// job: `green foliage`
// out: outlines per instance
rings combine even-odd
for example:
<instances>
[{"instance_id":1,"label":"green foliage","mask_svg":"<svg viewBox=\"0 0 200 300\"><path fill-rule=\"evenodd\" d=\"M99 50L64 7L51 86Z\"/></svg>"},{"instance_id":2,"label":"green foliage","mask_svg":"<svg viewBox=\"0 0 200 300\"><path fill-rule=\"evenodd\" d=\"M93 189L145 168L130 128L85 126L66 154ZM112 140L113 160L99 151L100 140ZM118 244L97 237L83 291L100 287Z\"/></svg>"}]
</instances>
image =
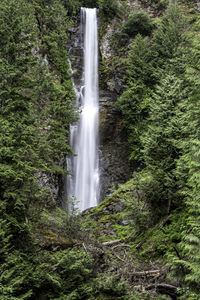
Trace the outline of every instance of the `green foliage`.
<instances>
[{"instance_id":1,"label":"green foliage","mask_svg":"<svg viewBox=\"0 0 200 300\"><path fill-rule=\"evenodd\" d=\"M38 189L35 174L39 171L49 171L63 174L64 170L58 165L61 155L66 154L70 149L67 143L67 129L71 120L73 120L72 99L73 97L71 84L65 74L60 69L61 79L54 84L53 77L48 74L39 57L33 53L38 46L36 40L38 32L34 18L34 10L32 6L26 3L26 1L21 0L16 5L15 1L6 1L1 8L0 18L3 26L0 34L3 41L0 48L1 59L0 64L1 88L0 102L1 102L0 118L1 126L1 134L0 143L1 147L0 160L1 201L6 201L5 216L13 217L12 224L19 223L19 231L20 226L24 227L25 218L30 202L35 201ZM41 113L40 105L46 106L46 115L44 115L44 109ZM15 10L14 17L9 17ZM52 117L48 120L47 114ZM59 56L63 59L62 52ZM50 130L45 130L47 126ZM48 88L48 94L45 92ZM56 7L61 10L60 6Z\"/></svg>"},{"instance_id":2,"label":"green foliage","mask_svg":"<svg viewBox=\"0 0 200 300\"><path fill-rule=\"evenodd\" d=\"M93 273L92 264L93 261L90 255L75 249L70 251L63 251L57 254L53 258L53 267L60 276L60 284L62 288L63 295L68 295L68 299L74 299L73 297L74 293L78 297L87 296L87 292L84 296L85 291L84 290L84 286L88 280L92 277Z\"/></svg>"},{"instance_id":3,"label":"green foliage","mask_svg":"<svg viewBox=\"0 0 200 300\"><path fill-rule=\"evenodd\" d=\"M34 46L36 30L31 13L31 8L25 1L19 1L16 5L15 1L6 1L1 7L0 18L3 25L0 34L4 42L0 47L1 62L0 66L1 86L0 102L1 104L0 115L1 131L0 144L1 148L0 157L0 182L1 186L0 197L3 209L2 217L10 227L14 238L12 241L17 248L22 246L27 237L28 231L28 227L25 223L25 217L28 204L33 198L36 190L36 180L34 174L41 165L41 161L38 155L38 140L37 129L34 118L34 111L33 107L35 100L31 98L31 90L34 86L31 76L31 70L36 63L36 58L31 55L31 48ZM15 10L14 17L9 17Z\"/></svg>"},{"instance_id":4,"label":"green foliage","mask_svg":"<svg viewBox=\"0 0 200 300\"><path fill-rule=\"evenodd\" d=\"M75 239L79 237L80 237L81 233L81 216L77 208L76 207L76 202L75 200L71 200L74 202L70 204L70 212L66 214L65 213L65 218L63 218L64 222L64 229L67 235L70 239ZM69 201L68 204L69 206Z\"/></svg>"},{"instance_id":5,"label":"green foliage","mask_svg":"<svg viewBox=\"0 0 200 300\"><path fill-rule=\"evenodd\" d=\"M127 80L128 84L126 90L117 102L117 104L122 111L129 134L129 140L131 151L131 159L143 160L141 153L142 145L141 140L144 133L147 129L147 121L150 110L152 110L150 103L154 103L154 99L151 100L155 86L159 81L159 76L161 79L164 71L170 74L184 74L186 61L184 58L187 52L187 48L183 51L186 39L184 34L185 26L180 10L176 6L171 5L166 12L161 23L158 28L153 34L152 43L149 42L143 39L140 35L136 36L129 53L129 58L127 66Z\"/></svg>"},{"instance_id":6,"label":"green foliage","mask_svg":"<svg viewBox=\"0 0 200 300\"><path fill-rule=\"evenodd\" d=\"M174 138L174 139L179 136L179 129L173 117L175 115L174 111L179 102L182 100L185 95L182 95L182 82L173 75L168 75L160 84L153 95L150 107L149 129L145 137L145 156L146 162L148 166L152 166L157 163L160 164L159 168L163 169L164 172L173 168L174 161L177 157L175 148L173 151L173 144L172 133ZM171 154L169 158L167 154L171 149ZM164 139L166 139L167 146L165 143ZM155 152L159 150L159 153ZM165 160L161 159L165 157ZM167 128L171 126L171 128Z\"/></svg>"},{"instance_id":7,"label":"green foliage","mask_svg":"<svg viewBox=\"0 0 200 300\"><path fill-rule=\"evenodd\" d=\"M127 78L127 82L130 84L136 82L140 82L150 87L151 85L152 87L155 82L156 78L155 77L155 71L152 60L152 52L150 44L148 40L143 38L139 33L135 38L130 50L129 55L128 61Z\"/></svg>"},{"instance_id":8,"label":"green foliage","mask_svg":"<svg viewBox=\"0 0 200 300\"><path fill-rule=\"evenodd\" d=\"M47 299L59 299L61 295L67 299L73 299L72 295L76 294L78 298L83 296L81 295L87 294L84 289L85 284L91 277L93 273L92 264L92 258L87 254L78 250L73 250L69 251L65 250L66 251L61 251L51 256L47 253L34 259L29 253L29 257L22 253L18 252L14 252L6 258L5 262L1 267L0 286L1 292L5 300L10 299L37 299L41 296Z\"/></svg>"},{"instance_id":9,"label":"green foliage","mask_svg":"<svg viewBox=\"0 0 200 300\"><path fill-rule=\"evenodd\" d=\"M173 75L168 75L161 82L154 93L150 107L150 113L148 127L146 134L143 137L144 154L145 162L152 174L155 182L157 182L157 188L159 191L160 195L149 199L154 206L158 206L164 212L163 204L169 211L171 203L176 206L179 202L181 198L179 193L175 194L179 187L175 173L176 167L176 162L182 154L178 145L179 141L183 135L180 121L186 107L182 107L182 102L186 100L188 91L184 83L179 79Z\"/></svg>"},{"instance_id":10,"label":"green foliage","mask_svg":"<svg viewBox=\"0 0 200 300\"><path fill-rule=\"evenodd\" d=\"M148 205L146 201L146 197L145 190L142 189L147 183L151 181L150 175L144 172L141 176L137 174L135 174L134 178L124 184L119 185L118 189L112 192L112 195L105 198L97 207L92 210L90 214L83 223L82 227L84 231L88 231L90 235L91 235L101 241L108 241L114 239L118 239L125 240L135 232L142 233L153 224L152 221L153 219ZM106 234L107 230L111 231L113 233L110 235Z\"/></svg>"},{"instance_id":11,"label":"green foliage","mask_svg":"<svg viewBox=\"0 0 200 300\"><path fill-rule=\"evenodd\" d=\"M127 283L123 278L119 278L118 276L114 276L107 273L103 273L105 274L99 276L95 281L96 288L98 292L97 295L99 300L100 299L113 299L113 297L116 299L132 300L136 300L137 298L134 294L130 292L129 287Z\"/></svg>"},{"instance_id":12,"label":"green foliage","mask_svg":"<svg viewBox=\"0 0 200 300\"><path fill-rule=\"evenodd\" d=\"M191 297L191 299L197 299L200 291L199 280L199 248L200 238L199 234L200 230L199 225L199 124L199 101L196 88L198 89L199 83L194 75L190 77L190 85L193 86L192 92L190 95L190 101L188 104L188 109L184 120L182 120L182 125L184 125L184 132L186 137L185 141L180 141L179 145L182 149L183 153L182 157L178 161L177 173L180 179L182 196L184 196L187 210L186 229L182 232L181 241L178 246L181 254L179 256L171 255L172 268L174 276L178 277L182 281L186 282L187 289L180 290L184 297Z\"/></svg>"},{"instance_id":13,"label":"green foliage","mask_svg":"<svg viewBox=\"0 0 200 300\"><path fill-rule=\"evenodd\" d=\"M122 30L124 32L130 37L134 37L138 34L140 34L144 36L150 35L152 31L153 27L152 21L151 20L147 13L141 10L135 11L133 11L128 17L128 18L123 25Z\"/></svg>"},{"instance_id":14,"label":"green foliage","mask_svg":"<svg viewBox=\"0 0 200 300\"><path fill-rule=\"evenodd\" d=\"M78 0L61 0L61 1L67 12L67 15L72 16L76 15L76 14L78 11L80 7L80 1Z\"/></svg>"},{"instance_id":15,"label":"green foliage","mask_svg":"<svg viewBox=\"0 0 200 300\"><path fill-rule=\"evenodd\" d=\"M154 33L153 38L155 55L157 62L158 66L164 69L165 64L168 64L168 60L178 56L179 48L182 44L184 44L187 39L186 38L185 32L187 28L187 21L183 14L177 6L171 4L166 11L161 23L158 25L158 29Z\"/></svg>"},{"instance_id":16,"label":"green foliage","mask_svg":"<svg viewBox=\"0 0 200 300\"><path fill-rule=\"evenodd\" d=\"M108 19L113 17L119 14L119 5L117 0L98 0L99 10L100 8L100 14L104 19L108 20Z\"/></svg>"},{"instance_id":17,"label":"green foliage","mask_svg":"<svg viewBox=\"0 0 200 300\"><path fill-rule=\"evenodd\" d=\"M150 98L151 98L153 85L156 80L155 74L155 70L152 61L152 51L147 40L143 39L141 35L137 35L133 43L130 51L128 60L127 65L128 65L126 78L127 82L127 88L117 102L117 106L119 107L123 114L124 118L129 134L129 140L131 151L131 159L137 160L141 160L140 150L141 148L140 137L143 131L146 128L145 121L148 115Z\"/></svg>"},{"instance_id":18,"label":"green foliage","mask_svg":"<svg viewBox=\"0 0 200 300\"><path fill-rule=\"evenodd\" d=\"M159 222L161 216L171 213L170 224L165 228L154 233L153 238L149 237L149 254L154 248L160 256L165 253L175 278L180 280L185 287L180 290L181 299L197 299L200 292L199 281L199 207L199 177L198 173L199 167L199 99L198 95L199 85L199 38L191 32L187 20L177 6L171 3L157 29L153 32L151 42L148 42L137 35L131 47L127 66L126 89L118 101L118 105L122 111L125 123L129 132L129 140L132 152L131 158L143 159L150 180L138 180L138 186L146 200L152 207L154 214L152 218L152 222ZM148 249L148 245L144 243L144 249ZM179 206L179 212L173 212ZM176 221L180 215L180 220Z\"/></svg>"},{"instance_id":19,"label":"green foliage","mask_svg":"<svg viewBox=\"0 0 200 300\"><path fill-rule=\"evenodd\" d=\"M48 193L38 186L37 174L44 172L51 174L63 174L65 171L60 162L62 158L70 151L67 141L69 123L75 119L72 106L73 96L72 85L70 81L69 67L66 62L68 57L65 47L67 37L66 30L62 25L66 16L63 6L56 2L47 4L54 6L47 10L45 1L32 2L7 0L0 4L0 19L1 23L0 36L2 41L0 48L0 120L1 127L0 142L0 216L1 267L0 286L4 299L36 299L38 286L45 286L44 281L54 289L58 289L57 275L48 277L48 267L43 265L37 269L35 265L41 266L36 257L35 248L29 226L30 209L43 199L47 199ZM46 40L48 40L48 47L40 48L40 42L47 45ZM51 61L46 63L42 55L49 57ZM66 21L67 29L71 22ZM57 29L61 32L56 34ZM38 51L42 50L42 54Z\"/></svg>"},{"instance_id":20,"label":"green foliage","mask_svg":"<svg viewBox=\"0 0 200 300\"><path fill-rule=\"evenodd\" d=\"M129 89L125 91L121 97L118 101L117 104L120 108L122 111L127 123L132 125L137 122L141 120L141 111L144 111L146 107L145 108L144 102L149 102L145 99L143 99L148 97L148 95L144 95L145 87L143 84L135 84L133 83Z\"/></svg>"}]
</instances>

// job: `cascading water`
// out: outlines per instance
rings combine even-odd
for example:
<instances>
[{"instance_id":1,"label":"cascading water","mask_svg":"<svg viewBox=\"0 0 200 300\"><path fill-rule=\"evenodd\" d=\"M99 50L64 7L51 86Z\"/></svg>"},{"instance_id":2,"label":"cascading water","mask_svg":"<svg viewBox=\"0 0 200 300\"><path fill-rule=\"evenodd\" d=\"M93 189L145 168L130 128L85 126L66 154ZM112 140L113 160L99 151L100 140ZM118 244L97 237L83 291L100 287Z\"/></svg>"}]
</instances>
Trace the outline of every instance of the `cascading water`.
<instances>
[{"instance_id":1,"label":"cascading water","mask_svg":"<svg viewBox=\"0 0 200 300\"><path fill-rule=\"evenodd\" d=\"M98 201L99 187L98 136L98 109L99 111L98 102L98 45L96 9L85 8L81 8L81 18L83 34L84 65L83 78L84 85L80 88L80 92L76 91L78 102L80 102L81 110L79 121L75 125L71 125L70 132L70 144L77 156L72 156L67 159L68 170L70 171L72 175L68 175L67 182L68 200L74 196L78 201L77 205L80 211L82 211L90 207L96 206Z\"/></svg>"}]
</instances>

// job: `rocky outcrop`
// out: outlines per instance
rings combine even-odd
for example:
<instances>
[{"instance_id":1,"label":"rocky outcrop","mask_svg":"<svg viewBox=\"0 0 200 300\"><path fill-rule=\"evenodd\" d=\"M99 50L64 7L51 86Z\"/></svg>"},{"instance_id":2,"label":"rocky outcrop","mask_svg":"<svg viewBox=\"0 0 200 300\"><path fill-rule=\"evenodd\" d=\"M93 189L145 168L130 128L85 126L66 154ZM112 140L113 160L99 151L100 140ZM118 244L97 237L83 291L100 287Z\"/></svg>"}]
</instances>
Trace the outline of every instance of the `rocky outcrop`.
<instances>
[{"instance_id":1,"label":"rocky outcrop","mask_svg":"<svg viewBox=\"0 0 200 300\"><path fill-rule=\"evenodd\" d=\"M48 212L44 210L42 214L41 213L41 218L32 224L35 238L35 240L40 248L47 250L53 251L58 251L58 250L71 248L74 244L74 242L68 233L67 234L66 226L63 220L62 219L62 223L59 217L58 219L57 212L55 211L54 210L52 215Z\"/></svg>"}]
</instances>

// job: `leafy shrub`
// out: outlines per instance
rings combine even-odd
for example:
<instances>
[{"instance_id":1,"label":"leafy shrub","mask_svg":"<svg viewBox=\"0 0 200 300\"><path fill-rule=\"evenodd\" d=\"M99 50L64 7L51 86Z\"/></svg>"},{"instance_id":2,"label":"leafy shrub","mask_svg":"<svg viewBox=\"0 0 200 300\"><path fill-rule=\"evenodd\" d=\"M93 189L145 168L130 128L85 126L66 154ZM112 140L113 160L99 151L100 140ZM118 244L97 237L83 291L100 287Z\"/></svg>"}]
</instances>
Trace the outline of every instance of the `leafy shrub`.
<instances>
[{"instance_id":1,"label":"leafy shrub","mask_svg":"<svg viewBox=\"0 0 200 300\"><path fill-rule=\"evenodd\" d=\"M123 28L122 30L131 37L133 37L137 35L139 33L144 36L149 35L151 34L153 27L152 21L151 20L147 13L141 10L137 10L130 14L126 22L124 23Z\"/></svg>"},{"instance_id":2,"label":"leafy shrub","mask_svg":"<svg viewBox=\"0 0 200 300\"><path fill-rule=\"evenodd\" d=\"M98 2L100 10L101 15L107 19L108 18L110 18L116 15L118 15L119 11L119 8L117 0L98 0Z\"/></svg>"},{"instance_id":3,"label":"leafy shrub","mask_svg":"<svg viewBox=\"0 0 200 300\"><path fill-rule=\"evenodd\" d=\"M137 299L131 291L129 286L126 281L122 278L119 278L119 275L111 275L107 273L103 273L98 276L95 280L94 284L96 292L98 292L94 295L99 297L96 299L118 299L131 300L135 300Z\"/></svg>"},{"instance_id":4,"label":"leafy shrub","mask_svg":"<svg viewBox=\"0 0 200 300\"><path fill-rule=\"evenodd\" d=\"M78 10L80 5L79 0L63 0L61 1L63 5L67 11L67 14L70 16L72 16L77 13L77 9Z\"/></svg>"},{"instance_id":5,"label":"leafy shrub","mask_svg":"<svg viewBox=\"0 0 200 300\"><path fill-rule=\"evenodd\" d=\"M120 31L114 33L111 40L111 44L114 50L116 51L120 48L122 48L124 52L124 47L128 42L129 40L129 35L127 33Z\"/></svg>"}]
</instances>

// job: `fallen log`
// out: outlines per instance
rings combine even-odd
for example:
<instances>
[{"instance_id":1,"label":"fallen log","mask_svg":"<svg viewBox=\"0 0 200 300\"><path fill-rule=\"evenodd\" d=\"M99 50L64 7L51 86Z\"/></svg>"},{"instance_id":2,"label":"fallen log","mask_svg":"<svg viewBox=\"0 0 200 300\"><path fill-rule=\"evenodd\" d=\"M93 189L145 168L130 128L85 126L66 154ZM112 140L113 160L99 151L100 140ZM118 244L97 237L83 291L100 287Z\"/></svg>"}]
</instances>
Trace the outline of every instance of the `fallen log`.
<instances>
[{"instance_id":1,"label":"fallen log","mask_svg":"<svg viewBox=\"0 0 200 300\"><path fill-rule=\"evenodd\" d=\"M177 291L177 287L173 285L164 283L153 283L155 284L151 284L145 287L146 290L154 289L153 288L157 290L157 292L161 293L162 294L166 294L171 296L175 296Z\"/></svg>"}]
</instances>

